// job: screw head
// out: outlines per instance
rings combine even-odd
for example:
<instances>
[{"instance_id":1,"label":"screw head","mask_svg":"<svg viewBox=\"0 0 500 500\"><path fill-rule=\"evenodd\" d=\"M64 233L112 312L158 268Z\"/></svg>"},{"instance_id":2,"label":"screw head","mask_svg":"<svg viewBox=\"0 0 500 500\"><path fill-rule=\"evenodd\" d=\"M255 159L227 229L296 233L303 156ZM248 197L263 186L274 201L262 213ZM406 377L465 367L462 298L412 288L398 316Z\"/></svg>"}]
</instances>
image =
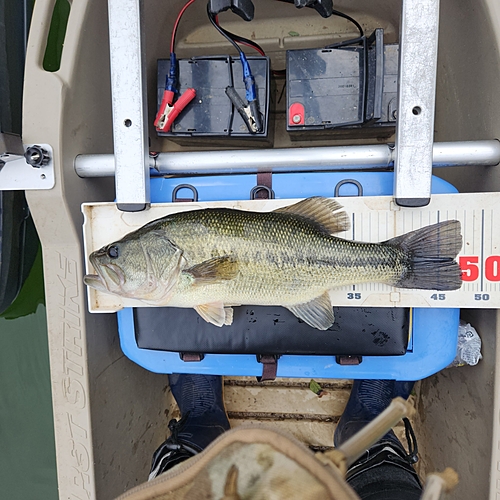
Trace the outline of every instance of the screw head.
<instances>
[{"instance_id":1,"label":"screw head","mask_svg":"<svg viewBox=\"0 0 500 500\"><path fill-rule=\"evenodd\" d=\"M300 123L301 119L301 116L298 114L297 114L292 117L292 119L293 123L297 123L296 124Z\"/></svg>"},{"instance_id":2,"label":"screw head","mask_svg":"<svg viewBox=\"0 0 500 500\"><path fill-rule=\"evenodd\" d=\"M26 162L30 165L35 168L40 168L48 164L50 159L48 152L38 145L30 146L26 151L24 155Z\"/></svg>"}]
</instances>

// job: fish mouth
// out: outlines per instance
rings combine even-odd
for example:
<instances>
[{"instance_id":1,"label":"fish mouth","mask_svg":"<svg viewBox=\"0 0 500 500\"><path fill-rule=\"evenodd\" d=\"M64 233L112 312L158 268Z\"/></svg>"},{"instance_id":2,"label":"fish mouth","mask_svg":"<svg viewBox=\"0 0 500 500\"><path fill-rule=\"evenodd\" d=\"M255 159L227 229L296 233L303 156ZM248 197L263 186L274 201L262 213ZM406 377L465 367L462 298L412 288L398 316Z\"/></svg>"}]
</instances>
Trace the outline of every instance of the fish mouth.
<instances>
[{"instance_id":1,"label":"fish mouth","mask_svg":"<svg viewBox=\"0 0 500 500\"><path fill-rule=\"evenodd\" d=\"M95 274L89 274L84 276L83 280L84 284L88 286L97 290L104 291L108 291L108 290L103 279L99 275Z\"/></svg>"},{"instance_id":2,"label":"fish mouth","mask_svg":"<svg viewBox=\"0 0 500 500\"><path fill-rule=\"evenodd\" d=\"M118 266L111 264L98 264L95 260L91 258L91 261L97 273L98 274L88 274L84 276L83 280L86 285L98 290L113 293L117 293L114 289L118 288L120 290L125 283L125 277L123 272Z\"/></svg>"}]
</instances>

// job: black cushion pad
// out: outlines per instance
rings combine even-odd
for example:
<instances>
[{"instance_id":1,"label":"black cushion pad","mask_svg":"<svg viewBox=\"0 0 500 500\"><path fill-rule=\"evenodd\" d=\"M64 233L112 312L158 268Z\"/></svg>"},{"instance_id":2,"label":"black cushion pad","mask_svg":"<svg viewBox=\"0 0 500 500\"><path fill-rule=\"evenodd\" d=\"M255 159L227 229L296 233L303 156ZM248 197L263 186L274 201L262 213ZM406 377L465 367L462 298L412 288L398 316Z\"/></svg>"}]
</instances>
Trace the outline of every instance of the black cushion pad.
<instances>
[{"instance_id":1,"label":"black cushion pad","mask_svg":"<svg viewBox=\"0 0 500 500\"><path fill-rule=\"evenodd\" d=\"M365 356L405 355L408 341L409 321L409 310L401 308L370 308L334 307L335 323L329 330L321 331L313 328L297 318L285 308L272 306L240 306L234 308L233 325L220 328L206 322L192 309L168 308L134 308L134 322L137 344L139 348L187 353L254 354L353 355Z\"/></svg>"}]
</instances>

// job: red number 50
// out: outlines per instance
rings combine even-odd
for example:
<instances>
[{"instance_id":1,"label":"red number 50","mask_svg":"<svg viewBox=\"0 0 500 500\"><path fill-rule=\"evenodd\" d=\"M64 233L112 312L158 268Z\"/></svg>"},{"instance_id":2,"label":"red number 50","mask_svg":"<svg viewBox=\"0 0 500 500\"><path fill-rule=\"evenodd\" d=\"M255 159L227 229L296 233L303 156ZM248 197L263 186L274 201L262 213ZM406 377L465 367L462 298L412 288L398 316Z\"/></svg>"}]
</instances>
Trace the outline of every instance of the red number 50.
<instances>
[{"instance_id":1,"label":"red number 50","mask_svg":"<svg viewBox=\"0 0 500 500\"><path fill-rule=\"evenodd\" d=\"M459 259L459 265L462 270L462 280L469 282L475 281L479 276L479 268L478 264L479 260L478 256L461 256ZM488 256L484 263L484 270L485 278L489 281L493 281L495 282L500 281L500 256Z\"/></svg>"},{"instance_id":2,"label":"red number 50","mask_svg":"<svg viewBox=\"0 0 500 500\"><path fill-rule=\"evenodd\" d=\"M476 256L460 256L459 259L459 265L462 270L462 281L474 281L478 278L479 274L479 268L477 264L480 259Z\"/></svg>"}]
</instances>

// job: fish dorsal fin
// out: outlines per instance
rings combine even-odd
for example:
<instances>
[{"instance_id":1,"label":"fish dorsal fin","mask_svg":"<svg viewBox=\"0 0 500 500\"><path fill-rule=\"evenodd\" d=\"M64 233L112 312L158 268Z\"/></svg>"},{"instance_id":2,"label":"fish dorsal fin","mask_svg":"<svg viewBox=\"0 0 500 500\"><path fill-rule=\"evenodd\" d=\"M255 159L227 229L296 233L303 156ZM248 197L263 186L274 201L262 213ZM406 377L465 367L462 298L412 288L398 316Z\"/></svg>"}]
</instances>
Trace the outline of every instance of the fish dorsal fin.
<instances>
[{"instance_id":1,"label":"fish dorsal fin","mask_svg":"<svg viewBox=\"0 0 500 500\"><path fill-rule=\"evenodd\" d=\"M329 295L326 291L325 293L309 302L287 307L293 314L311 326L320 330L327 330L334 322L334 315Z\"/></svg>"},{"instance_id":2,"label":"fish dorsal fin","mask_svg":"<svg viewBox=\"0 0 500 500\"><path fill-rule=\"evenodd\" d=\"M194 285L206 284L213 284L222 281L226 281L235 278L238 273L238 265L234 257L226 255L225 256L212 258L185 270L184 272L189 273L194 279Z\"/></svg>"},{"instance_id":3,"label":"fish dorsal fin","mask_svg":"<svg viewBox=\"0 0 500 500\"><path fill-rule=\"evenodd\" d=\"M275 210L274 212L295 214L308 219L317 224L322 231L331 234L337 233L348 230L350 226L349 218L345 211L338 211L343 207L339 203L332 199L321 197L312 197L303 200L295 204Z\"/></svg>"},{"instance_id":4,"label":"fish dorsal fin","mask_svg":"<svg viewBox=\"0 0 500 500\"><path fill-rule=\"evenodd\" d=\"M203 304L194 307L198 314L206 321L216 326L221 327L224 325L231 325L233 320L233 309L230 307L224 307L224 304L221 302L215 302L213 303Z\"/></svg>"}]
</instances>

